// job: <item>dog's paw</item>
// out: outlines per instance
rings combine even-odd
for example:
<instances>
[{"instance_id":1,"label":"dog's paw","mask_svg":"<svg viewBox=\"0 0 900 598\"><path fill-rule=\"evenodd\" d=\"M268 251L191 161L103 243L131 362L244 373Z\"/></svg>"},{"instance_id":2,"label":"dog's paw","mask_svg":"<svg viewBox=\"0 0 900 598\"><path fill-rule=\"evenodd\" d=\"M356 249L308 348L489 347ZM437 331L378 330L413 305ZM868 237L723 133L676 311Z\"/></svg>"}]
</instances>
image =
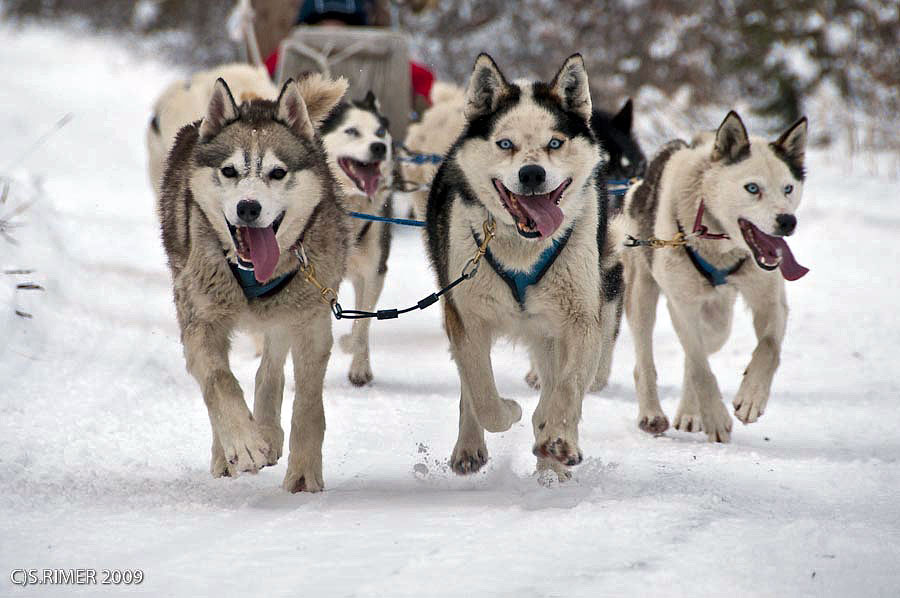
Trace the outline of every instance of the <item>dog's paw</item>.
<instances>
[{"instance_id":1,"label":"dog's paw","mask_svg":"<svg viewBox=\"0 0 900 598\"><path fill-rule=\"evenodd\" d=\"M643 431L652 434L656 436L661 435L669 428L669 422L665 414L661 410L648 413L643 413L639 414L638 427Z\"/></svg>"},{"instance_id":2,"label":"dog's paw","mask_svg":"<svg viewBox=\"0 0 900 598\"><path fill-rule=\"evenodd\" d=\"M496 398L485 406L479 406L480 408L476 410L477 419L482 427L489 432L496 433L507 431L512 425L520 420L522 416L522 410L517 402L509 399Z\"/></svg>"},{"instance_id":3,"label":"dog's paw","mask_svg":"<svg viewBox=\"0 0 900 598\"><path fill-rule=\"evenodd\" d=\"M680 410L676 414L674 425L675 429L685 432L702 432L703 430L702 418L699 413L685 413Z\"/></svg>"},{"instance_id":4,"label":"dog's paw","mask_svg":"<svg viewBox=\"0 0 900 598\"><path fill-rule=\"evenodd\" d=\"M539 376L536 369L532 368L528 372L525 377L525 381L527 385L531 388L535 390L540 390L541 384Z\"/></svg>"},{"instance_id":5,"label":"dog's paw","mask_svg":"<svg viewBox=\"0 0 900 598\"><path fill-rule=\"evenodd\" d=\"M360 387L364 386L372 382L373 376L370 366L367 361L358 363L354 360L348 373L348 378L353 385Z\"/></svg>"},{"instance_id":6,"label":"dog's paw","mask_svg":"<svg viewBox=\"0 0 900 598\"><path fill-rule=\"evenodd\" d=\"M539 431L533 449L533 454L539 458L552 459L566 466L574 466L580 464L584 456L578 447L575 439L564 427L541 424L537 427Z\"/></svg>"},{"instance_id":7,"label":"dog's paw","mask_svg":"<svg viewBox=\"0 0 900 598\"><path fill-rule=\"evenodd\" d=\"M756 422L764 413L766 405L768 400L768 396L761 392L755 392L748 390L742 385L733 402L735 417L743 423L748 424Z\"/></svg>"},{"instance_id":8,"label":"dog's paw","mask_svg":"<svg viewBox=\"0 0 900 598\"><path fill-rule=\"evenodd\" d=\"M233 428L227 433L220 432L218 435L227 469L227 475L235 477L242 472L256 473L260 469L269 464L269 458L270 448L256 424L248 420L245 425Z\"/></svg>"},{"instance_id":9,"label":"dog's paw","mask_svg":"<svg viewBox=\"0 0 900 598\"><path fill-rule=\"evenodd\" d=\"M720 400L710 401L710 407L708 411L701 411L703 425L703 429L707 434L709 442L727 443L730 442L730 434L732 430L732 419L725 405Z\"/></svg>"},{"instance_id":10,"label":"dog's paw","mask_svg":"<svg viewBox=\"0 0 900 598\"><path fill-rule=\"evenodd\" d=\"M536 472L538 483L543 486L550 488L571 480L572 474L567 466L554 459L542 457L538 457L537 461Z\"/></svg>"},{"instance_id":11,"label":"dog's paw","mask_svg":"<svg viewBox=\"0 0 900 598\"><path fill-rule=\"evenodd\" d=\"M453 471L459 475L466 475L474 473L480 470L488 462L488 452L484 443L470 444L462 444L458 441L454 449L450 459L450 465Z\"/></svg>"},{"instance_id":12,"label":"dog's paw","mask_svg":"<svg viewBox=\"0 0 900 598\"><path fill-rule=\"evenodd\" d=\"M267 444L269 448L267 455L266 465L272 466L276 464L283 454L284 433L280 425L276 424L260 424L259 428L263 438Z\"/></svg>"},{"instance_id":13,"label":"dog's paw","mask_svg":"<svg viewBox=\"0 0 900 598\"><path fill-rule=\"evenodd\" d=\"M284 478L283 485L284 490L291 493L306 492L310 492L314 493L324 490L324 486L321 463L317 465L309 464L307 465L289 466Z\"/></svg>"},{"instance_id":14,"label":"dog's paw","mask_svg":"<svg viewBox=\"0 0 900 598\"><path fill-rule=\"evenodd\" d=\"M697 433L704 430L703 421L695 401L687 398L682 398L678 406L675 417L674 424L675 429L680 431Z\"/></svg>"},{"instance_id":15,"label":"dog's paw","mask_svg":"<svg viewBox=\"0 0 900 598\"><path fill-rule=\"evenodd\" d=\"M213 447L211 456L210 467L210 472L214 478L225 477L229 477L228 465L221 447L218 443Z\"/></svg>"}]
</instances>

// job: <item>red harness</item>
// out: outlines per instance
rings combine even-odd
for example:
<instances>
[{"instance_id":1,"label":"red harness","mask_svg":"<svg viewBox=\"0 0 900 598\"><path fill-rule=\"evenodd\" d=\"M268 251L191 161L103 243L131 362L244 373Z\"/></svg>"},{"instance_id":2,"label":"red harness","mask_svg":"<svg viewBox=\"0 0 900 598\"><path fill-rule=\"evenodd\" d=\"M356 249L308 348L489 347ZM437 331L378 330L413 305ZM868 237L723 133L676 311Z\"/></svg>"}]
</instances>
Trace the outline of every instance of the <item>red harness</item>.
<instances>
[{"instance_id":1,"label":"red harness","mask_svg":"<svg viewBox=\"0 0 900 598\"><path fill-rule=\"evenodd\" d=\"M727 234L721 233L708 233L708 227L702 223L705 208L703 199L701 199L695 219L692 232L692 236L703 239L718 240L728 239L730 238Z\"/></svg>"}]
</instances>

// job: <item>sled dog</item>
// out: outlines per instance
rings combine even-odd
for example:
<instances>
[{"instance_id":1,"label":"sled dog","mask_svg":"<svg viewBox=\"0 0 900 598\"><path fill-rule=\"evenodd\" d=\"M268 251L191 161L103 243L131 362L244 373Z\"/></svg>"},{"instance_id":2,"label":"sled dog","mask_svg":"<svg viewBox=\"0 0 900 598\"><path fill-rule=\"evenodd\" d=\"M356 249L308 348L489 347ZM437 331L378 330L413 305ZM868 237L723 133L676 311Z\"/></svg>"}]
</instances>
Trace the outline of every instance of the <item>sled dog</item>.
<instances>
[{"instance_id":1,"label":"sled dog","mask_svg":"<svg viewBox=\"0 0 900 598\"><path fill-rule=\"evenodd\" d=\"M389 125L374 94L370 91L363 100L339 104L325 121L320 130L333 172L344 191L344 203L348 210L386 217L392 217L392 186L394 171L394 158ZM391 224L358 219L351 219L351 246L347 264L347 274L354 286L357 310L371 311L375 308L383 287L391 241ZM342 348L353 355L348 378L355 385L360 386L370 383L373 377L370 363L369 344L369 318L354 321L352 332L341 339Z\"/></svg>"},{"instance_id":2,"label":"sled dog","mask_svg":"<svg viewBox=\"0 0 900 598\"><path fill-rule=\"evenodd\" d=\"M658 435L670 426L658 400L652 348L652 334L659 295L664 293L671 318L685 353L683 394L675 416L674 428L690 432L705 432L710 441L729 442L733 423L707 359L722 347L730 334L735 297L740 294L752 312L757 344L733 404L736 417L745 424L754 422L764 413L777 366L788 313L784 280L796 280L808 271L797 263L784 238L792 234L797 226L796 212L803 190L807 119L802 118L773 142L749 136L739 116L731 111L714 134L702 134L690 145L678 140L666 144L650 163L645 179L627 193L623 214L613 223L616 230L640 239L672 239L679 233L687 235L687 245L667 249L631 248L622 249L625 279L625 311L636 349L635 383L639 406L638 427Z\"/></svg>"},{"instance_id":3,"label":"sled dog","mask_svg":"<svg viewBox=\"0 0 900 598\"><path fill-rule=\"evenodd\" d=\"M321 450L325 426L322 394L324 375L332 344L330 309L319 292L298 269L301 255L313 265L320 284L336 290L344 274L349 235L339 193L316 128L338 102L346 89L345 80L332 81L315 75L297 83L286 82L277 101L254 100L237 105L225 80L216 81L203 120L181 128L169 155L159 201L162 238L173 279L174 298L187 367L200 386L212 426L211 472L215 476L233 476L275 464L282 454L284 434L280 425L286 355L292 352L296 385L289 442L290 452L283 486L289 491L320 491L323 487ZM238 327L265 334L264 349L256 376L253 412L249 411L228 360L231 333Z\"/></svg>"},{"instance_id":4,"label":"sled dog","mask_svg":"<svg viewBox=\"0 0 900 598\"><path fill-rule=\"evenodd\" d=\"M594 379L602 353L612 351L617 289L605 287L605 272L619 265L607 238L601 149L589 126L592 110L587 74L580 54L569 57L551 82L508 81L488 54L479 55L465 95L465 127L438 170L428 199L426 233L430 258L441 288L458 277L492 230L494 235L475 276L443 297L444 325L459 373L461 390L458 440L451 456L452 469L462 475L479 470L488 458L484 432L503 432L520 419L523 411L515 401L501 398L495 385L490 356L493 341L504 336L524 343L533 355L543 382L540 400L532 418L538 472L564 480L583 457L578 445L578 426L584 393Z\"/></svg>"}]
</instances>

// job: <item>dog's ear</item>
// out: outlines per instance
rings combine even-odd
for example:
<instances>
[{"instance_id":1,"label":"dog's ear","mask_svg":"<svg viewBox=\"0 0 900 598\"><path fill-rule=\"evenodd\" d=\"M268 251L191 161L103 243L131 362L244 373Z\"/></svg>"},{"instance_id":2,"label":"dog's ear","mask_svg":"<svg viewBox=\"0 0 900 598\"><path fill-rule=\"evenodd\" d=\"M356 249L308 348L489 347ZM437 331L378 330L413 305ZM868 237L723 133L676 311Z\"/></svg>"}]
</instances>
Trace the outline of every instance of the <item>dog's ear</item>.
<instances>
[{"instance_id":1,"label":"dog's ear","mask_svg":"<svg viewBox=\"0 0 900 598\"><path fill-rule=\"evenodd\" d=\"M630 97L617 114L612 118L612 125L617 129L627 134L630 134L633 122L633 104Z\"/></svg>"},{"instance_id":2,"label":"dog's ear","mask_svg":"<svg viewBox=\"0 0 900 598\"><path fill-rule=\"evenodd\" d=\"M318 128L331 112L334 107L339 103L349 87L346 79L342 77L331 79L318 73L314 73L298 81L297 87L306 107L309 118L314 128Z\"/></svg>"},{"instance_id":3,"label":"dog's ear","mask_svg":"<svg viewBox=\"0 0 900 598\"><path fill-rule=\"evenodd\" d=\"M369 90L361 103L361 106L377 113L380 113L380 104L373 91Z\"/></svg>"},{"instance_id":4,"label":"dog's ear","mask_svg":"<svg viewBox=\"0 0 900 598\"><path fill-rule=\"evenodd\" d=\"M795 177L799 180L803 180L804 176L805 152L807 141L807 137L808 123L807 118L803 116L783 133L772 145L774 151L786 161Z\"/></svg>"},{"instance_id":5,"label":"dog's ear","mask_svg":"<svg viewBox=\"0 0 900 598\"><path fill-rule=\"evenodd\" d=\"M582 56L575 53L566 60L554 78L550 86L562 103L565 109L577 113L589 121L592 115L592 104L587 74Z\"/></svg>"},{"instance_id":6,"label":"dog's ear","mask_svg":"<svg viewBox=\"0 0 900 598\"><path fill-rule=\"evenodd\" d=\"M289 80L285 83L277 102L275 120L280 122L299 135L312 138L316 129L329 114L345 93L347 88L347 81L343 78L332 80L317 73L309 76L297 82Z\"/></svg>"},{"instance_id":7,"label":"dog's ear","mask_svg":"<svg viewBox=\"0 0 900 598\"><path fill-rule=\"evenodd\" d=\"M314 127L311 121L306 104L298 86L293 80L289 79L284 85L277 101L275 120L286 126L299 136L311 138L314 136Z\"/></svg>"},{"instance_id":8,"label":"dog's ear","mask_svg":"<svg viewBox=\"0 0 900 598\"><path fill-rule=\"evenodd\" d=\"M494 61L487 53L481 53L476 60L473 71L467 87L465 101L465 116L470 121L477 117L491 112L496 109L500 98L507 92L509 85Z\"/></svg>"},{"instance_id":9,"label":"dog's ear","mask_svg":"<svg viewBox=\"0 0 900 598\"><path fill-rule=\"evenodd\" d=\"M733 109L727 115L717 130L712 153L712 161L724 160L728 162L737 162L749 156L750 146L748 135L745 127L739 115Z\"/></svg>"},{"instance_id":10,"label":"dog's ear","mask_svg":"<svg viewBox=\"0 0 900 598\"><path fill-rule=\"evenodd\" d=\"M229 124L239 119L239 110L228 86L224 79L220 78L216 82L208 105L206 114L201 123L199 131L200 142L205 143L217 135Z\"/></svg>"}]
</instances>

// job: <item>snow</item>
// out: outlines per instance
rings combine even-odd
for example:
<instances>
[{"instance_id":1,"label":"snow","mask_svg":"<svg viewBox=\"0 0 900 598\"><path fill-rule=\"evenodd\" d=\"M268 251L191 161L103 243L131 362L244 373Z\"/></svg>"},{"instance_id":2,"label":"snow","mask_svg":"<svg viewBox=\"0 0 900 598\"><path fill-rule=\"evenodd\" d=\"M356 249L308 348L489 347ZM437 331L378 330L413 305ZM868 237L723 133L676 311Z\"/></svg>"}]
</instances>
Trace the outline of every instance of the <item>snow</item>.
<instances>
[{"instance_id":1,"label":"snow","mask_svg":"<svg viewBox=\"0 0 900 598\"><path fill-rule=\"evenodd\" d=\"M13 182L10 201L40 200L22 215L17 247L0 240L0 269L33 268L44 293L10 290L21 277L0 277L0 596L102 594L96 587L16 588L8 580L13 568L143 569L146 581L130 590L155 596L221 595L472 596L732 595L739 596L897 596L900 557L900 383L897 379L900 202L896 181L845 169L839 152L812 152L800 228L791 246L812 274L788 287L792 318L767 413L757 425L736 427L730 445L710 445L697 435L672 432L654 439L636 429L632 345L626 328L617 348L611 386L586 399L580 439L586 458L571 483L546 489L534 481L529 417L506 433L488 436L491 459L484 473L461 479L446 468L457 424L458 382L436 308L372 326L374 386L357 390L345 379L350 359L336 348L326 379L325 493L290 495L279 489L286 464L228 481L208 475L210 431L199 389L184 366L145 164L143 134L152 100L178 73L164 65L130 58L112 38L87 39L48 29L0 27L2 90L0 163ZM381 306L408 305L434 288L418 233L398 229ZM749 316L740 309L731 341L712 361L727 401L733 397L754 346ZM681 385L681 351L663 308L655 339L663 407L673 416ZM537 397L522 381L528 361L521 350L502 344L494 353L500 390L531 414ZM250 341L238 338L232 364L245 389L251 388L255 365ZM23 150L69 111L75 117L28 158L18 160ZM29 320L14 316L9 301L35 315ZM336 337L349 329L338 322Z\"/></svg>"}]
</instances>

